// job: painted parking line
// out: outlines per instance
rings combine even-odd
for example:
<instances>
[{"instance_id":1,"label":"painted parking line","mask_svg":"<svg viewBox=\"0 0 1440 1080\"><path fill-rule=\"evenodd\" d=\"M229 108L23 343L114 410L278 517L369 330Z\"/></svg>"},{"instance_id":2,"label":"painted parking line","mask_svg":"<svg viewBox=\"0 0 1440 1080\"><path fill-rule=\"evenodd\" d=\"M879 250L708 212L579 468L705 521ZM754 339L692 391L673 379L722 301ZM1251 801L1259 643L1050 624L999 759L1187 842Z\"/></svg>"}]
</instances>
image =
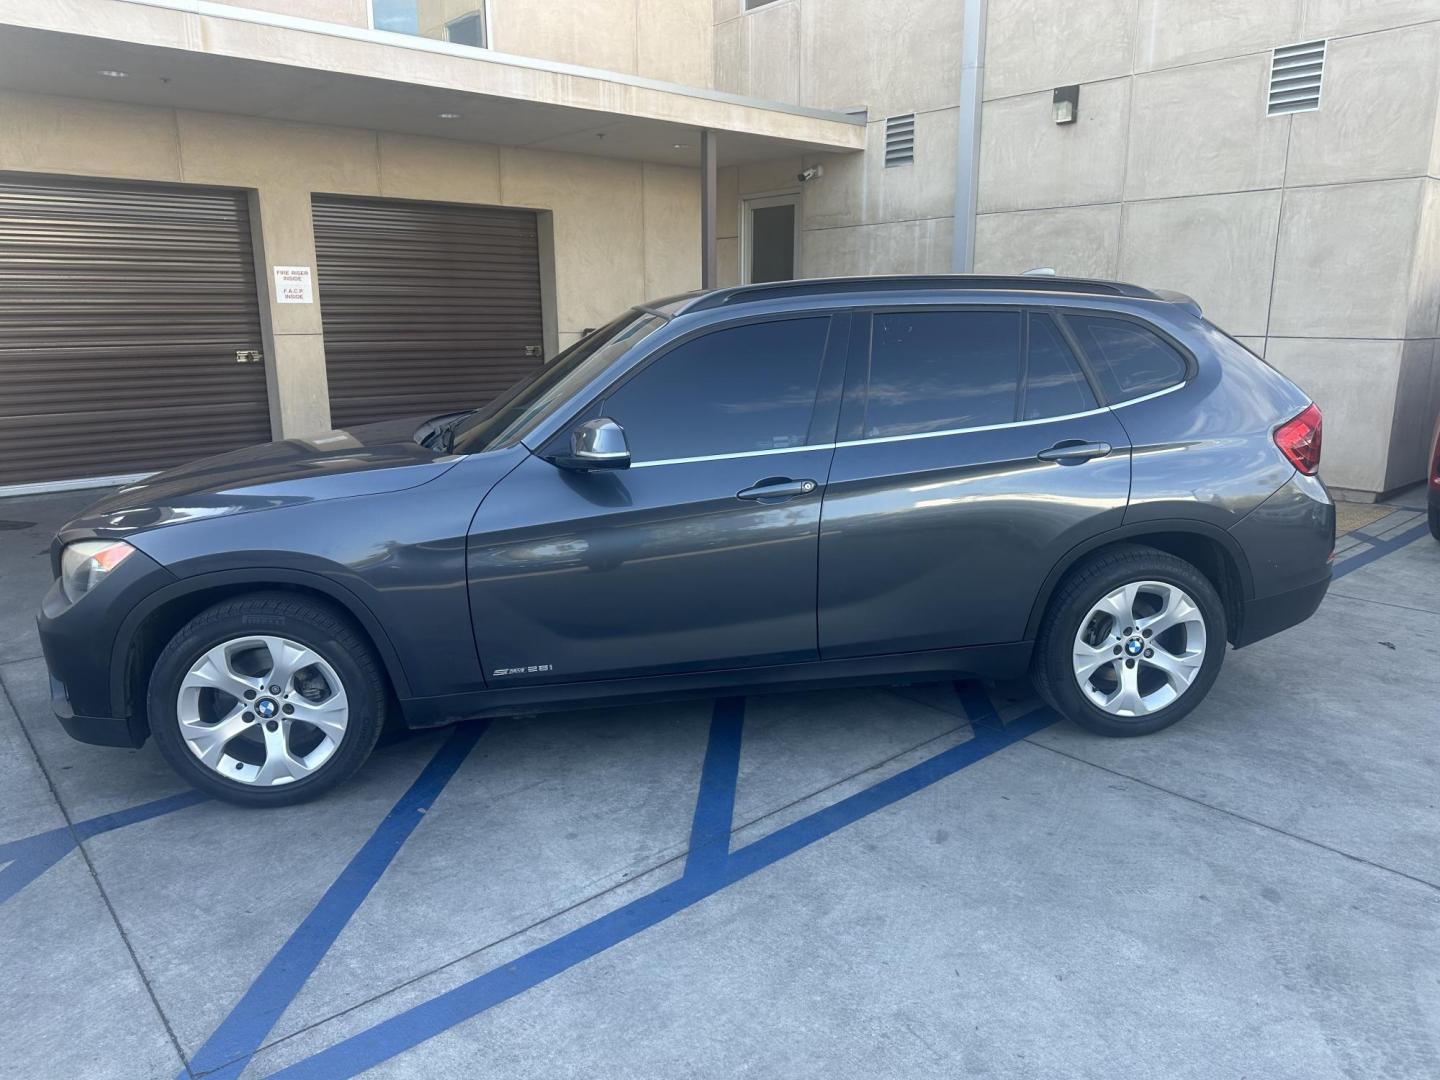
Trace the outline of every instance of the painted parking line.
<instances>
[{"instance_id":1,"label":"painted parking line","mask_svg":"<svg viewBox=\"0 0 1440 1080\"><path fill-rule=\"evenodd\" d=\"M283 946L278 951L179 1076L238 1077L358 909L483 735L489 723L482 721L457 726Z\"/></svg>"},{"instance_id":2,"label":"painted parking line","mask_svg":"<svg viewBox=\"0 0 1440 1080\"><path fill-rule=\"evenodd\" d=\"M744 710L743 698L724 698L715 702L700 784L693 815L688 852L684 870L685 876L705 876L720 872L728 858L739 764Z\"/></svg>"},{"instance_id":3,"label":"painted parking line","mask_svg":"<svg viewBox=\"0 0 1440 1080\"><path fill-rule=\"evenodd\" d=\"M803 848L1041 730L1058 718L1045 708L1004 725L976 684L957 684L957 691L974 731L974 738L731 853L729 847L743 720L743 700L726 698L716 703L692 825L689 855L681 879L488 973L357 1034L281 1071L280 1076L344 1076L385 1061L625 940ZM195 1057L190 1073L233 1076L240 1073L368 894L484 730L483 724L458 727L428 766ZM208 801L200 792L185 792L0 845L0 903L13 896L85 839ZM1429 527L1423 523L1385 539L1365 537L1366 549L1338 562L1332 575L1338 579L1425 536Z\"/></svg>"},{"instance_id":4,"label":"painted parking line","mask_svg":"<svg viewBox=\"0 0 1440 1080\"><path fill-rule=\"evenodd\" d=\"M1366 537L1371 546L1348 557L1336 564L1332 572L1332 581L1337 580L1394 552L1429 534L1428 523L1422 522L1411 528L1385 539Z\"/></svg>"},{"instance_id":5,"label":"painted parking line","mask_svg":"<svg viewBox=\"0 0 1440 1080\"><path fill-rule=\"evenodd\" d=\"M392 1058L649 929L722 890L868 816L886 808L1046 728L1059 718L1049 709L1038 709L1008 724L1000 724L988 700L977 712L972 738L755 841L720 859L711 850L704 873L687 874L540 947L272 1074L289 1079L352 1076ZM712 736L726 731L712 722Z\"/></svg>"},{"instance_id":6,"label":"painted parking line","mask_svg":"<svg viewBox=\"0 0 1440 1080\"><path fill-rule=\"evenodd\" d=\"M82 841L113 830L166 815L206 801L208 797L197 791L188 791L54 829L0 845L0 864L9 863L0 872L0 903L4 903L59 861Z\"/></svg>"}]
</instances>

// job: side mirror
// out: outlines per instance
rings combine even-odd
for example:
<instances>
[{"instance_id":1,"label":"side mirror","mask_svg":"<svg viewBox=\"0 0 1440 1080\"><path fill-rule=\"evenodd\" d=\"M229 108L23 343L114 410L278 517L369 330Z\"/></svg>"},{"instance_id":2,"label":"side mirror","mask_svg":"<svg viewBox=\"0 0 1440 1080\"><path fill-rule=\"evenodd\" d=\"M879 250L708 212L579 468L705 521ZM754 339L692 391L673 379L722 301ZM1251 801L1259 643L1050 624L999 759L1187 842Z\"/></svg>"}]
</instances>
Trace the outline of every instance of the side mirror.
<instances>
[{"instance_id":1,"label":"side mirror","mask_svg":"<svg viewBox=\"0 0 1440 1080\"><path fill-rule=\"evenodd\" d=\"M553 463L562 468L579 470L624 469L630 467L630 454L624 430L613 419L602 417L582 423L571 434L571 451L567 454L558 454L551 458Z\"/></svg>"}]
</instances>

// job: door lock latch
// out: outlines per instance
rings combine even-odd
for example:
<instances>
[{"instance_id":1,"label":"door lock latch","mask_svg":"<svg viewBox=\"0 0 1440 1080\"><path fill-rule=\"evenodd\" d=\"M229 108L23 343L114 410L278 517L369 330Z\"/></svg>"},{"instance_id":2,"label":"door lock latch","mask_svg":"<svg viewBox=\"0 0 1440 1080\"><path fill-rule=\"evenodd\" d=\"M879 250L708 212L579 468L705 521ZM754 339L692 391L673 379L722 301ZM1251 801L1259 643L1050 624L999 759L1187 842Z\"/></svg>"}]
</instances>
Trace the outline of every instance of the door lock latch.
<instances>
[{"instance_id":1,"label":"door lock latch","mask_svg":"<svg viewBox=\"0 0 1440 1080\"><path fill-rule=\"evenodd\" d=\"M543 347L540 345L526 345L524 348L524 355L528 358L541 358L543 355Z\"/></svg>"},{"instance_id":2,"label":"door lock latch","mask_svg":"<svg viewBox=\"0 0 1440 1080\"><path fill-rule=\"evenodd\" d=\"M260 350L237 350L235 353L235 359L236 363L244 364L248 363L253 364L261 363L264 358Z\"/></svg>"}]
</instances>

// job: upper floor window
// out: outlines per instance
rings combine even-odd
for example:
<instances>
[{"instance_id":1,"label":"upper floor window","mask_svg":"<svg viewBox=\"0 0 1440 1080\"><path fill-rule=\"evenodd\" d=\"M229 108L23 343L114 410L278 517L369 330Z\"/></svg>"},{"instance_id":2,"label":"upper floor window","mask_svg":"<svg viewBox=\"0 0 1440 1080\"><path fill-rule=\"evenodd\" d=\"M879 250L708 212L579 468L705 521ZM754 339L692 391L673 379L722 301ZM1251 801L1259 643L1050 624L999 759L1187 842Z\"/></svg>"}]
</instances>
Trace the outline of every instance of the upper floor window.
<instances>
[{"instance_id":1,"label":"upper floor window","mask_svg":"<svg viewBox=\"0 0 1440 1080\"><path fill-rule=\"evenodd\" d=\"M1188 373L1186 359L1156 332L1135 321L1113 317L1067 314L1064 319L1074 333L1106 398L1112 403L1148 394L1182 382Z\"/></svg>"},{"instance_id":2,"label":"upper floor window","mask_svg":"<svg viewBox=\"0 0 1440 1080\"><path fill-rule=\"evenodd\" d=\"M489 48L489 39L486 0L458 0L444 5L422 0L370 0L371 24L374 29L426 37L474 47Z\"/></svg>"},{"instance_id":3,"label":"upper floor window","mask_svg":"<svg viewBox=\"0 0 1440 1080\"><path fill-rule=\"evenodd\" d=\"M776 0L744 0L744 11L751 11L778 1Z\"/></svg>"},{"instance_id":4,"label":"upper floor window","mask_svg":"<svg viewBox=\"0 0 1440 1080\"><path fill-rule=\"evenodd\" d=\"M483 48L487 46L487 38L483 11L472 12L450 21L446 25L446 39L453 43Z\"/></svg>"}]
</instances>

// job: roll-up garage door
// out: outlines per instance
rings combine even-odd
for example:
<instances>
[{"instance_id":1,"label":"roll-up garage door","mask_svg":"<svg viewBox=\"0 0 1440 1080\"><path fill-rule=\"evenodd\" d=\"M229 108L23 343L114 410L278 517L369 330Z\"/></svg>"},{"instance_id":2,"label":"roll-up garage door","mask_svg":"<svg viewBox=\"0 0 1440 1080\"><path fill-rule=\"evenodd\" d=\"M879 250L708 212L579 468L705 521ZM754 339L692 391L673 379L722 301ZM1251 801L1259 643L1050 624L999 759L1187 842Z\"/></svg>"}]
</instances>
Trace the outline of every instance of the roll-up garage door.
<instances>
[{"instance_id":1,"label":"roll-up garage door","mask_svg":"<svg viewBox=\"0 0 1440 1080\"><path fill-rule=\"evenodd\" d=\"M40 179L0 173L0 486L147 472L271 438L257 291L246 196L241 192L83 180Z\"/></svg>"},{"instance_id":2,"label":"roll-up garage door","mask_svg":"<svg viewBox=\"0 0 1440 1080\"><path fill-rule=\"evenodd\" d=\"M339 428L387 418L436 414L484 404L541 362L542 320L537 220L535 212L406 201L316 196L313 201L318 287L324 333L332 424Z\"/></svg>"}]
</instances>

